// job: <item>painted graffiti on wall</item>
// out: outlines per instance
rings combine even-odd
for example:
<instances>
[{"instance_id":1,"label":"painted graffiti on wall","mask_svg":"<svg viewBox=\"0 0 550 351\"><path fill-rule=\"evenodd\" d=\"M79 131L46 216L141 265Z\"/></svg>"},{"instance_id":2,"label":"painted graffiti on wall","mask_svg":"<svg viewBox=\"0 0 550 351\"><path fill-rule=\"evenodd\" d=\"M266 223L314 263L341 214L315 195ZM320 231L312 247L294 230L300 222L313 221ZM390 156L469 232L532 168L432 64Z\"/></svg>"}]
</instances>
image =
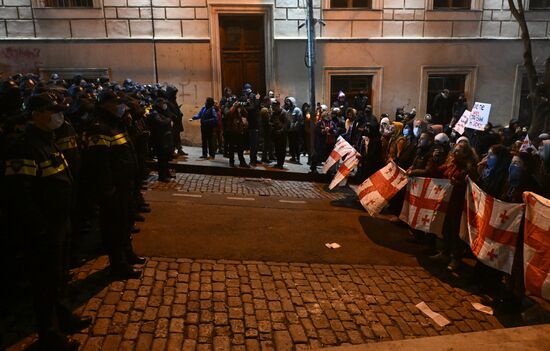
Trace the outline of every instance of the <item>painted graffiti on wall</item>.
<instances>
[{"instance_id":1,"label":"painted graffiti on wall","mask_svg":"<svg viewBox=\"0 0 550 351\"><path fill-rule=\"evenodd\" d=\"M16 47L6 47L0 49L0 77L6 77L18 73L38 73L39 66L42 64L40 57L41 50L38 48Z\"/></svg>"}]
</instances>

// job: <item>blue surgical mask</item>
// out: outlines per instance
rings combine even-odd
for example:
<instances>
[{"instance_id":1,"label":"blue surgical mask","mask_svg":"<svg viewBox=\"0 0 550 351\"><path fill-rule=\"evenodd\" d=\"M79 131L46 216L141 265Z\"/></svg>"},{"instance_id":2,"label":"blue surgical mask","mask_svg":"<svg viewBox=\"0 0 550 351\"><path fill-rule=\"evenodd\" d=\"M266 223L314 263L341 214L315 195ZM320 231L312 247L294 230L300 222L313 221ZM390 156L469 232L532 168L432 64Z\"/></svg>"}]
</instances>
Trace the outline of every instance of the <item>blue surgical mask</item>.
<instances>
[{"instance_id":1,"label":"blue surgical mask","mask_svg":"<svg viewBox=\"0 0 550 351\"><path fill-rule=\"evenodd\" d=\"M403 134L406 138L410 133L410 130L408 128L403 130Z\"/></svg>"},{"instance_id":2,"label":"blue surgical mask","mask_svg":"<svg viewBox=\"0 0 550 351\"><path fill-rule=\"evenodd\" d=\"M116 106L118 107L117 108L116 115L118 118L122 118L128 109L128 107L124 104L120 104Z\"/></svg>"},{"instance_id":3,"label":"blue surgical mask","mask_svg":"<svg viewBox=\"0 0 550 351\"><path fill-rule=\"evenodd\" d=\"M489 154L487 160L487 167L493 169L497 162L497 157L491 154Z\"/></svg>"}]
</instances>

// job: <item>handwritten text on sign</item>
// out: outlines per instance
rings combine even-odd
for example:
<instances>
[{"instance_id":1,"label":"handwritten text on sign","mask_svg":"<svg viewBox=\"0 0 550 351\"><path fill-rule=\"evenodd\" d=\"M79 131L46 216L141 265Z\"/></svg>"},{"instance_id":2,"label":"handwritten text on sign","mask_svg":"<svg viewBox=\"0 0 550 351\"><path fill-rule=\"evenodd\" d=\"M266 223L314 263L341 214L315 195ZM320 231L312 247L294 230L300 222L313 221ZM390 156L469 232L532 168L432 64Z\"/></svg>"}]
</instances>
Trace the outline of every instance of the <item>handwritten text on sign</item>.
<instances>
[{"instance_id":1,"label":"handwritten text on sign","mask_svg":"<svg viewBox=\"0 0 550 351\"><path fill-rule=\"evenodd\" d=\"M488 122L491 108L491 104L475 102L474 106L468 119L466 126L468 128L479 130L483 130L485 126Z\"/></svg>"},{"instance_id":2,"label":"handwritten text on sign","mask_svg":"<svg viewBox=\"0 0 550 351\"><path fill-rule=\"evenodd\" d=\"M459 121L456 123L453 129L457 132L462 135L463 134L467 123L471 114L471 112L467 110L465 110Z\"/></svg>"}]
</instances>

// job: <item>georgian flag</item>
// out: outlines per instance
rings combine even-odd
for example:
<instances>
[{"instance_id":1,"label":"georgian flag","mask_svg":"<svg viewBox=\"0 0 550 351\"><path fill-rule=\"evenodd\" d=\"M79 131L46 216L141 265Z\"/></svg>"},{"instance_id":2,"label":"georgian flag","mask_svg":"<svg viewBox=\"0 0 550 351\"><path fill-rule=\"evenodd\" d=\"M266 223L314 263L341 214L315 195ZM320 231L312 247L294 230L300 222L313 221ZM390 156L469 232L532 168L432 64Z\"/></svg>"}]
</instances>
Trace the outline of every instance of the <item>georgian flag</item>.
<instances>
[{"instance_id":1,"label":"georgian flag","mask_svg":"<svg viewBox=\"0 0 550 351\"><path fill-rule=\"evenodd\" d=\"M351 145L341 136L339 136L333 150L325 162L323 169L324 174L337 162L342 158L348 154L352 152L356 152L352 145Z\"/></svg>"},{"instance_id":2,"label":"georgian flag","mask_svg":"<svg viewBox=\"0 0 550 351\"><path fill-rule=\"evenodd\" d=\"M401 213L399 218L410 226L411 228L442 236L442 230L447 208L453 187L448 179L444 179L413 177L407 185L407 191Z\"/></svg>"},{"instance_id":3,"label":"georgian flag","mask_svg":"<svg viewBox=\"0 0 550 351\"><path fill-rule=\"evenodd\" d=\"M544 298L550 301L550 200L531 192L524 192L523 197L526 207L524 233L524 270L525 286L526 290L533 294Z\"/></svg>"},{"instance_id":4,"label":"georgian flag","mask_svg":"<svg viewBox=\"0 0 550 351\"><path fill-rule=\"evenodd\" d=\"M531 150L536 151L536 149L531 143L528 135L526 135L520 147L519 152L528 152Z\"/></svg>"},{"instance_id":5,"label":"georgian flag","mask_svg":"<svg viewBox=\"0 0 550 351\"><path fill-rule=\"evenodd\" d=\"M347 155L346 159L340 166L336 174L330 184L328 189L332 190L335 187L346 178L353 169L358 165L359 161L360 154L355 151Z\"/></svg>"},{"instance_id":6,"label":"georgian flag","mask_svg":"<svg viewBox=\"0 0 550 351\"><path fill-rule=\"evenodd\" d=\"M407 184L408 180L407 174L392 161L375 173L361 184L356 190L361 203L370 215L377 215L394 195Z\"/></svg>"},{"instance_id":7,"label":"georgian flag","mask_svg":"<svg viewBox=\"0 0 550 351\"><path fill-rule=\"evenodd\" d=\"M509 274L511 273L517 239L523 214L523 204L508 203L494 198L482 191L475 183L468 179L465 204L460 231L460 236L470 247L475 256L484 264Z\"/></svg>"}]
</instances>

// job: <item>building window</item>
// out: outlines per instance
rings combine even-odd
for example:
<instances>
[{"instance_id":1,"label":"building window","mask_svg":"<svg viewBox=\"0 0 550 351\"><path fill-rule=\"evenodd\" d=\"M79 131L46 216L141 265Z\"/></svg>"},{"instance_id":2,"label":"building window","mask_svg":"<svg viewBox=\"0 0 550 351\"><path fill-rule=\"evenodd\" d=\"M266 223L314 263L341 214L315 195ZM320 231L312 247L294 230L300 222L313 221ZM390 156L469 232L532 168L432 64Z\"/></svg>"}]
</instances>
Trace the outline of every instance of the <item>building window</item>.
<instances>
[{"instance_id":1,"label":"building window","mask_svg":"<svg viewBox=\"0 0 550 351\"><path fill-rule=\"evenodd\" d=\"M361 92L368 97L369 104L371 104L372 98L372 87L373 75L332 75L330 81L330 101L331 105L337 98L340 91L343 91L346 95L346 99L349 107L354 107L354 97L358 96Z\"/></svg>"},{"instance_id":2,"label":"building window","mask_svg":"<svg viewBox=\"0 0 550 351\"><path fill-rule=\"evenodd\" d=\"M330 8L336 9L355 8L362 8L371 9L372 7L372 0L330 0Z\"/></svg>"},{"instance_id":3,"label":"building window","mask_svg":"<svg viewBox=\"0 0 550 351\"><path fill-rule=\"evenodd\" d=\"M94 8L94 0L37 0L35 7L42 8Z\"/></svg>"},{"instance_id":4,"label":"building window","mask_svg":"<svg viewBox=\"0 0 550 351\"><path fill-rule=\"evenodd\" d=\"M433 0L433 9L436 10L443 10L447 9L452 10L460 10L471 9L471 0Z\"/></svg>"},{"instance_id":5,"label":"building window","mask_svg":"<svg viewBox=\"0 0 550 351\"><path fill-rule=\"evenodd\" d=\"M550 10L550 0L530 0L529 3L529 9L532 10Z\"/></svg>"},{"instance_id":6,"label":"building window","mask_svg":"<svg viewBox=\"0 0 550 351\"><path fill-rule=\"evenodd\" d=\"M466 78L465 74L434 74L428 76L428 86L426 111L433 116L436 116L439 112L444 111L444 116L439 116L448 123L452 116L452 107L458 98L459 95L464 94ZM439 100L436 107L436 96L441 93L445 89L449 90L449 97L443 102Z\"/></svg>"},{"instance_id":7,"label":"building window","mask_svg":"<svg viewBox=\"0 0 550 351\"><path fill-rule=\"evenodd\" d=\"M435 110L434 101L437 95L444 89L449 89L449 101L446 102L451 106L456 100L459 94L463 93L470 107L474 103L477 77L477 66L421 66L421 77L419 95L418 114L421 115L427 113L435 115ZM442 118L450 120L450 115Z\"/></svg>"}]
</instances>

